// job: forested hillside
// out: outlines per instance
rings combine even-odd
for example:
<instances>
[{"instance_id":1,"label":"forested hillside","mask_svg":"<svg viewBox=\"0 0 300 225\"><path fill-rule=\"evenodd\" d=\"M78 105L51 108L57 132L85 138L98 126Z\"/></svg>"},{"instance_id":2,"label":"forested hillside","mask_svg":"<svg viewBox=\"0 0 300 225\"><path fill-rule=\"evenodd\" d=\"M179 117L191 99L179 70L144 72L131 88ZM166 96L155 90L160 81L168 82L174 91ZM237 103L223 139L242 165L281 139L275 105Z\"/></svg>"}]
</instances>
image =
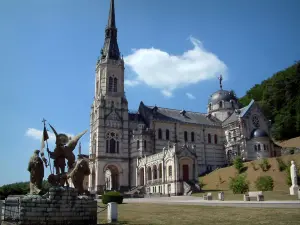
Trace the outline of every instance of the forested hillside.
<instances>
[{"instance_id":1,"label":"forested hillside","mask_svg":"<svg viewBox=\"0 0 300 225\"><path fill-rule=\"evenodd\" d=\"M258 102L267 118L272 121L272 129L271 129L273 138L277 140L284 140L299 136L300 136L300 61L286 69L282 71L278 72L268 79L263 81L261 84L257 84L248 91L247 90L246 95L239 99L244 106L250 103L251 99L253 99Z\"/></svg>"}]
</instances>

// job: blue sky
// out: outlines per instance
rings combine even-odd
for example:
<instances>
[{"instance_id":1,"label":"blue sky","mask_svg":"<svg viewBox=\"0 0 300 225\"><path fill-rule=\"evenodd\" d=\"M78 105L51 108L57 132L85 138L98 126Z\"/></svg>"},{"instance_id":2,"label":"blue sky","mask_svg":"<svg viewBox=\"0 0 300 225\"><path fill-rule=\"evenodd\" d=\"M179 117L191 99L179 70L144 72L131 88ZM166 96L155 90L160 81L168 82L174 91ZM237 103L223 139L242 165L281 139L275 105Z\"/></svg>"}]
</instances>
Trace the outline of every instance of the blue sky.
<instances>
[{"instance_id":1,"label":"blue sky","mask_svg":"<svg viewBox=\"0 0 300 225\"><path fill-rule=\"evenodd\" d=\"M230 0L225 1L219 0L171 0L115 0L119 47L127 63L126 70L126 93L130 109L137 109L139 103L142 99L145 104L196 111L205 112L209 95L218 89L217 75L222 72L226 78L224 82L224 89L234 89L238 96L243 96L248 89L280 70L287 67L300 58L300 20L299 16L300 0L254 0L250 1ZM105 26L107 21L110 0L63 0L29 0L25 1L9 0L1 0L0 5L0 89L1 103L0 132L1 142L0 185L13 182L28 180L27 163L34 149L40 148L39 130L43 129L41 121L44 116L59 132L75 134L89 128L89 114L94 92L95 64L103 43ZM83 153L88 153L89 134L82 138ZM50 142L51 150L54 142Z\"/></svg>"}]
</instances>

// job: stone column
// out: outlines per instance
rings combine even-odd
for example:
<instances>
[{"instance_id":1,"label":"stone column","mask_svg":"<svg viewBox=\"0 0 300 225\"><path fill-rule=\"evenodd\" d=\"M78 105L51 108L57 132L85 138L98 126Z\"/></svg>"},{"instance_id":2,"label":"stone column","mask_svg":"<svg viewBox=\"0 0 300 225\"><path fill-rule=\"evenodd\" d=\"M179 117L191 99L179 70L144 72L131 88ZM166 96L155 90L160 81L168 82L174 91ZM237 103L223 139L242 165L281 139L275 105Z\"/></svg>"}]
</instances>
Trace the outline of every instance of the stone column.
<instances>
[{"instance_id":1,"label":"stone column","mask_svg":"<svg viewBox=\"0 0 300 225\"><path fill-rule=\"evenodd\" d=\"M163 189L162 193L165 194L165 167L164 162L163 160L161 166L162 164L162 185Z\"/></svg>"}]
</instances>

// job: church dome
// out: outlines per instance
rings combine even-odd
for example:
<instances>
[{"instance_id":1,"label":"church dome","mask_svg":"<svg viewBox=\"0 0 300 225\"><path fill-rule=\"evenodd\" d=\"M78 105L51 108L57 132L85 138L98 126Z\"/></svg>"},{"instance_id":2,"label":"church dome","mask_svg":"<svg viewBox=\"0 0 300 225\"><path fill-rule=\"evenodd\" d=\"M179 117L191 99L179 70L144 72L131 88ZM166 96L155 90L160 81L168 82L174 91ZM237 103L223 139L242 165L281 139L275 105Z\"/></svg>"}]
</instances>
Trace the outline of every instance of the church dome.
<instances>
[{"instance_id":1,"label":"church dome","mask_svg":"<svg viewBox=\"0 0 300 225\"><path fill-rule=\"evenodd\" d=\"M251 138L257 138L264 137L268 137L268 135L264 130L260 129L257 129L253 130L251 134Z\"/></svg>"},{"instance_id":2,"label":"church dome","mask_svg":"<svg viewBox=\"0 0 300 225\"><path fill-rule=\"evenodd\" d=\"M231 100L237 100L237 99L233 92L225 90L219 90L217 91L211 95L210 100L209 98L209 102L212 104L215 104L221 101L229 102Z\"/></svg>"}]
</instances>

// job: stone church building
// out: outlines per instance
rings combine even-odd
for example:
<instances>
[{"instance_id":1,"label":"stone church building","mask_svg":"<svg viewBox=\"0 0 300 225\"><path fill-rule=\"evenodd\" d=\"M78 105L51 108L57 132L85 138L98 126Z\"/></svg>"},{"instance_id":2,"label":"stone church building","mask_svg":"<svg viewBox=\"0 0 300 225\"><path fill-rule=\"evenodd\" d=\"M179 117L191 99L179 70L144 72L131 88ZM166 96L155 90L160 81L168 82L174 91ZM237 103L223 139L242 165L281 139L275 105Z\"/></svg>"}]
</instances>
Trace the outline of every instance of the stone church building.
<instances>
[{"instance_id":1,"label":"stone church building","mask_svg":"<svg viewBox=\"0 0 300 225\"><path fill-rule=\"evenodd\" d=\"M269 122L264 116L257 103L253 101L246 107L241 108L237 98L232 91L223 90L220 78L220 89L214 92L208 100L207 111L206 113L164 108L157 106L150 106L141 101L137 113L129 113L128 108L128 102L124 93L124 61L120 54L117 39L117 31L115 17L114 0L111 0L108 23L105 29L105 39L101 54L96 64L94 100L91 107L90 120L90 160L91 174L89 178L89 190L101 193L105 190L112 190L127 191L143 187L149 193L158 193L174 195L187 194L198 188L197 181L199 175L225 165L234 157L239 155L246 161L260 158L276 156L279 152L269 137Z\"/></svg>"}]
</instances>

